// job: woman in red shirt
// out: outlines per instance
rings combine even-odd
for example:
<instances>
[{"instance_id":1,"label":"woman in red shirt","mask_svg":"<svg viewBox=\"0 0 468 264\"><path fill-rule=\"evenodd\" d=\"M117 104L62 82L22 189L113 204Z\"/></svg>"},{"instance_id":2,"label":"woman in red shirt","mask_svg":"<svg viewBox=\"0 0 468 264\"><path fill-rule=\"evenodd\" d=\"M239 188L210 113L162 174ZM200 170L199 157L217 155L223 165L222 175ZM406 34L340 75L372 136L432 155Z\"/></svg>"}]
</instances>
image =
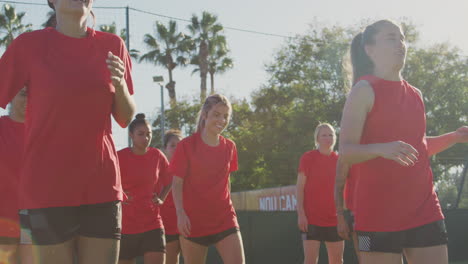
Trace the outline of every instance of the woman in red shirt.
<instances>
[{"instance_id":1,"label":"woman in red shirt","mask_svg":"<svg viewBox=\"0 0 468 264\"><path fill-rule=\"evenodd\" d=\"M205 263L208 246L215 245L224 263L231 263L240 264L245 263L241 236L236 214L231 201L229 177L230 173L238 169L236 147L234 142L220 135L228 124L232 111L231 105L227 98L221 95L216 94L208 97L205 101L199 114L197 132L179 142L170 164L170 171L174 176L172 190L177 214L178 228L181 235L180 240L185 262L193 264Z\"/></svg>"},{"instance_id":2,"label":"woman in red shirt","mask_svg":"<svg viewBox=\"0 0 468 264\"><path fill-rule=\"evenodd\" d=\"M321 123L316 128L314 136L315 142L317 149L305 153L301 158L298 172L297 189L297 202L298 224L299 228L303 233L304 263L318 263L319 251L321 242L325 242L327 249L329 262L334 264L343 263L343 257L344 243L342 238L338 235L336 227L337 223L334 201L334 194L335 172L338 155L333 150L336 140L336 136L334 128L329 123Z\"/></svg>"},{"instance_id":3,"label":"woman in red shirt","mask_svg":"<svg viewBox=\"0 0 468 264\"><path fill-rule=\"evenodd\" d=\"M11 100L9 115L0 117L0 211L0 251L2 255L0 262L10 263L12 264L16 263L20 233L18 209L18 188L19 176L21 165L21 157L23 146L25 112L27 99L27 92L25 87Z\"/></svg>"},{"instance_id":4,"label":"woman in red shirt","mask_svg":"<svg viewBox=\"0 0 468 264\"><path fill-rule=\"evenodd\" d=\"M454 144L468 141L468 127L461 127L456 131L437 137L426 137L426 124L424 102L420 91L405 81L401 75L406 56L405 38L400 27L391 21L382 20L368 26L354 38L351 47L351 56L353 67L354 85L345 104L341 124L340 161L345 167L337 176L337 212L340 216L343 212L342 192L348 167L359 162L359 175L354 196L355 229L358 235L361 263L401 263L402 253L404 253L409 263L441 264L448 263L447 248L447 235L439 202L433 187L433 179L429 161L431 156L448 148Z\"/></svg>"},{"instance_id":5,"label":"woman in red shirt","mask_svg":"<svg viewBox=\"0 0 468 264\"><path fill-rule=\"evenodd\" d=\"M22 34L12 42L0 60L0 107L4 107L21 88L28 86L28 102L25 126L25 144L19 188L21 195L19 200L21 231L21 240L31 240L40 263L72 263L75 255L81 263L117 263L121 224L121 208L122 192L117 154L113 143L111 127L111 114L123 128L131 121L134 111L132 78L130 74L131 62L123 41L116 35L95 31L85 25L92 8L93 0L50 0L48 4L56 10L57 26Z\"/></svg>"},{"instance_id":6,"label":"woman in red shirt","mask_svg":"<svg viewBox=\"0 0 468 264\"><path fill-rule=\"evenodd\" d=\"M127 200L123 203L122 210L122 235L119 259L119 264L134 263L137 256L143 255L145 263L163 264L165 257L165 240L162 220L159 212L158 197L156 191L161 182L167 182L168 174L168 161L162 152L155 148L149 147L152 137L151 127L145 118L145 114L137 114L136 118L129 126L129 134L133 143L131 147L120 150L118 153L123 189L127 196Z\"/></svg>"},{"instance_id":7,"label":"woman in red shirt","mask_svg":"<svg viewBox=\"0 0 468 264\"><path fill-rule=\"evenodd\" d=\"M179 264L179 257L181 249L180 247L179 234L177 227L177 218L176 211L172 195L172 192L169 191L165 200L161 207L161 215L163 222L165 230L166 242L166 264ZM164 138L163 147L164 145L164 152L166 156L169 161L171 160L175 151L177 145L182 139L181 131L172 129L166 132Z\"/></svg>"}]
</instances>

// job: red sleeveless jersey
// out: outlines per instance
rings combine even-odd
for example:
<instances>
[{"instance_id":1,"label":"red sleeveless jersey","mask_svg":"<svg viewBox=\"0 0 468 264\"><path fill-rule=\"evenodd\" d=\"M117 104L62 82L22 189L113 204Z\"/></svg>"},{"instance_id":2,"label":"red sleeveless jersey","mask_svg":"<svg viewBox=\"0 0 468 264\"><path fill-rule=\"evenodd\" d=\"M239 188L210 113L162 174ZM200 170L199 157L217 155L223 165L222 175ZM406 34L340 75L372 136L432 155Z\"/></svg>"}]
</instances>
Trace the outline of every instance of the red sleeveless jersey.
<instances>
[{"instance_id":1,"label":"red sleeveless jersey","mask_svg":"<svg viewBox=\"0 0 468 264\"><path fill-rule=\"evenodd\" d=\"M433 185L433 175L430 167L425 136L426 123L424 102L417 90L405 81L388 81L370 75L360 78L369 82L374 92L375 97L373 107L367 116L361 139L361 144L385 143L400 140L413 146L419 153L418 161L414 166L408 167L403 166L393 161L379 157L365 162L359 165L359 182L356 186L354 201L355 229L359 231L388 232L404 230L427 224L444 218Z\"/></svg>"}]
</instances>

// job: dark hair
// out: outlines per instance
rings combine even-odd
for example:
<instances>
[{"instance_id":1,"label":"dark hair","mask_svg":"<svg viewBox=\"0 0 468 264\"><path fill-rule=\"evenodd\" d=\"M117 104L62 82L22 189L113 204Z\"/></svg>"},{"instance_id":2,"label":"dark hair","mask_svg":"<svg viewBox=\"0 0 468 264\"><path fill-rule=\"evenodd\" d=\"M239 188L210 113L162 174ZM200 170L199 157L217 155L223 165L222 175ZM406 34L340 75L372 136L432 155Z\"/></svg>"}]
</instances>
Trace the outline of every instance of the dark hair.
<instances>
[{"instance_id":1,"label":"dark hair","mask_svg":"<svg viewBox=\"0 0 468 264\"><path fill-rule=\"evenodd\" d=\"M47 27L55 27L56 25L56 14L53 15L54 19L54 24L49 24L49 22L52 18L51 16L47 21L45 25ZM93 19L93 27L95 26L96 22L96 17L93 11L91 10L90 9L90 13ZM52 8L55 12L55 8L53 4L48 0L47 1L47 2L50 8Z\"/></svg>"},{"instance_id":2,"label":"dark hair","mask_svg":"<svg viewBox=\"0 0 468 264\"><path fill-rule=\"evenodd\" d=\"M232 113L232 107L230 102L225 96L218 94L213 94L206 98L204 103L199 113L198 112L197 125L197 132L201 132L205 125L205 120L203 116L203 115L208 113L211 109L211 108L219 103L223 104L224 105L229 108L229 116L227 122L228 124Z\"/></svg>"},{"instance_id":3,"label":"dark hair","mask_svg":"<svg viewBox=\"0 0 468 264\"><path fill-rule=\"evenodd\" d=\"M365 46L375 44L375 36L380 30L381 26L385 24L390 24L395 25L397 24L389 20L380 20L367 26L364 31L357 34L353 39L351 43L350 53L352 68L352 81L353 85L357 82L359 78L366 75L373 74L374 70L374 64L370 58L366 53Z\"/></svg>"},{"instance_id":4,"label":"dark hair","mask_svg":"<svg viewBox=\"0 0 468 264\"><path fill-rule=\"evenodd\" d=\"M149 126L149 124L147 120L145 118L145 114L141 113L140 113L136 115L134 120L130 123L129 128L130 133L133 133L136 127L140 125L145 125Z\"/></svg>"},{"instance_id":5,"label":"dark hair","mask_svg":"<svg viewBox=\"0 0 468 264\"><path fill-rule=\"evenodd\" d=\"M49 19L48 17L47 21L42 25L47 28L47 27L51 27L55 28L56 26L57 21L56 20L56 13L52 11L50 11L54 13L50 14Z\"/></svg>"},{"instance_id":6,"label":"dark hair","mask_svg":"<svg viewBox=\"0 0 468 264\"><path fill-rule=\"evenodd\" d=\"M182 135L180 130L176 129L171 129L167 131L166 131L164 135L163 142L163 147L166 148L170 140L175 137L179 139L179 140L182 139Z\"/></svg>"}]
</instances>

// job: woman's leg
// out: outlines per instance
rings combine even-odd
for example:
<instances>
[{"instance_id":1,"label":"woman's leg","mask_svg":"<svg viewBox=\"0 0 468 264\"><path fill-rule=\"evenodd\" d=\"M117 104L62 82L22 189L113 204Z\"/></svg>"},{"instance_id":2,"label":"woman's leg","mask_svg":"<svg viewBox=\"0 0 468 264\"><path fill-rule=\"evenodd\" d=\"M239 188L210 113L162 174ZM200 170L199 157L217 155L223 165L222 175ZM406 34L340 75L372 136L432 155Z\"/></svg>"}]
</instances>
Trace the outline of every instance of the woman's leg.
<instances>
[{"instance_id":1,"label":"woman's leg","mask_svg":"<svg viewBox=\"0 0 468 264\"><path fill-rule=\"evenodd\" d=\"M440 245L436 246L417 248L405 248L404 251L405 256L409 264L448 264L448 256L447 245Z\"/></svg>"},{"instance_id":2,"label":"woman's leg","mask_svg":"<svg viewBox=\"0 0 468 264\"><path fill-rule=\"evenodd\" d=\"M58 263L69 264L74 264L75 244L75 239L72 239L65 242L59 244L49 245L32 245L32 251L37 253L37 255L33 258L38 260L38 264Z\"/></svg>"},{"instance_id":3,"label":"woman's leg","mask_svg":"<svg viewBox=\"0 0 468 264\"><path fill-rule=\"evenodd\" d=\"M166 244L166 264L179 264L179 257L181 250L180 244L180 240L175 240Z\"/></svg>"},{"instance_id":4,"label":"woman's leg","mask_svg":"<svg viewBox=\"0 0 468 264\"><path fill-rule=\"evenodd\" d=\"M377 264L375 263L382 264L401 264L403 263L402 254L394 253L371 252L362 252L361 250L361 260L360 264Z\"/></svg>"},{"instance_id":5,"label":"woman's leg","mask_svg":"<svg viewBox=\"0 0 468 264\"><path fill-rule=\"evenodd\" d=\"M223 260L224 264L245 264L245 259L242 239L240 231L229 235L220 241L215 244L215 246Z\"/></svg>"},{"instance_id":6,"label":"woman's leg","mask_svg":"<svg viewBox=\"0 0 468 264\"><path fill-rule=\"evenodd\" d=\"M165 264L165 253L161 252L148 252L144 254L144 264Z\"/></svg>"},{"instance_id":7,"label":"woman's leg","mask_svg":"<svg viewBox=\"0 0 468 264\"><path fill-rule=\"evenodd\" d=\"M10 245L0 244L0 263L7 263L16 264L17 262L17 252L18 246L13 244L14 245Z\"/></svg>"},{"instance_id":8,"label":"woman's leg","mask_svg":"<svg viewBox=\"0 0 468 264\"><path fill-rule=\"evenodd\" d=\"M319 253L320 246L321 242L316 240L303 240L304 256L304 264L314 264L318 263Z\"/></svg>"},{"instance_id":9,"label":"woman's leg","mask_svg":"<svg viewBox=\"0 0 468 264\"><path fill-rule=\"evenodd\" d=\"M336 242L325 242L327 250L328 256L329 264L343 264L344 241L338 241Z\"/></svg>"},{"instance_id":10,"label":"woman's leg","mask_svg":"<svg viewBox=\"0 0 468 264\"><path fill-rule=\"evenodd\" d=\"M189 264L205 264L208 248L208 247L198 244L189 240L182 236L180 236L180 243L182 251L184 258L184 263Z\"/></svg>"},{"instance_id":11,"label":"woman's leg","mask_svg":"<svg viewBox=\"0 0 468 264\"><path fill-rule=\"evenodd\" d=\"M119 255L120 241L116 239L93 238L89 237L80 236L78 239L78 259L80 264L117 264Z\"/></svg>"}]
</instances>

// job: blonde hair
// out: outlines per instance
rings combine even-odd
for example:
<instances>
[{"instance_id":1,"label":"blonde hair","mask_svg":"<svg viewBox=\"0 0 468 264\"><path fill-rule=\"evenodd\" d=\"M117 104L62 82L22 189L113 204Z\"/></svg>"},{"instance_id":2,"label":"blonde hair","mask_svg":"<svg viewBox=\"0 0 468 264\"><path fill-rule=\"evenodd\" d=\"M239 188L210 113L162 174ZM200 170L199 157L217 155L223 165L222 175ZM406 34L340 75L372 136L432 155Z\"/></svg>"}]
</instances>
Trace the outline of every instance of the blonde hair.
<instances>
[{"instance_id":1,"label":"blonde hair","mask_svg":"<svg viewBox=\"0 0 468 264\"><path fill-rule=\"evenodd\" d=\"M164 135L163 142L163 147L166 148L169 142L172 138L178 138L180 141L183 137L182 138L182 133L180 130L176 129L171 129L167 131L166 131Z\"/></svg>"},{"instance_id":2,"label":"blonde hair","mask_svg":"<svg viewBox=\"0 0 468 264\"><path fill-rule=\"evenodd\" d=\"M216 105L221 103L223 105L228 107L229 108L228 119L226 125L229 123L232 113L232 108L231 104L228 99L224 96L219 94L213 94L206 98L204 103L200 111L199 110L197 121L198 119L197 126L197 132L201 132L205 125L205 120L204 115L207 115L210 110Z\"/></svg>"},{"instance_id":3,"label":"blonde hair","mask_svg":"<svg viewBox=\"0 0 468 264\"><path fill-rule=\"evenodd\" d=\"M333 143L331 147L333 148L335 146L336 142L336 132L332 125L328 123L319 123L316 128L314 133L314 137L315 143L316 148L320 148L319 147L318 137L321 129L325 127L329 128L333 133Z\"/></svg>"}]
</instances>

